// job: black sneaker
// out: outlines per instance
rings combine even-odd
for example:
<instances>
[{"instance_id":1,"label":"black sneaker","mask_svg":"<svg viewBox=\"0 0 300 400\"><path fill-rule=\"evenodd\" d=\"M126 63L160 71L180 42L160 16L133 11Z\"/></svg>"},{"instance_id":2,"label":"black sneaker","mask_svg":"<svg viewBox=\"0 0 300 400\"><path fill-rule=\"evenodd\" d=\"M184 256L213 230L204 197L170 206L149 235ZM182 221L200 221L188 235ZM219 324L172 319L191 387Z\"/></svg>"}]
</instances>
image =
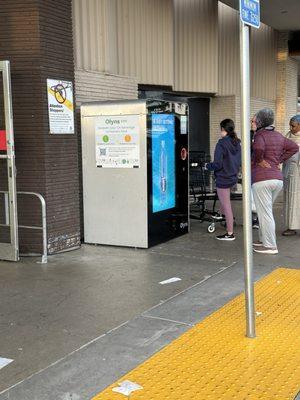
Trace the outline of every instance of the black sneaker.
<instances>
[{"instance_id":1,"label":"black sneaker","mask_svg":"<svg viewBox=\"0 0 300 400\"><path fill-rule=\"evenodd\" d=\"M229 241L234 241L235 239L235 238L234 234L229 235L228 233L224 233L226 234L216 236L217 241L218 240Z\"/></svg>"}]
</instances>

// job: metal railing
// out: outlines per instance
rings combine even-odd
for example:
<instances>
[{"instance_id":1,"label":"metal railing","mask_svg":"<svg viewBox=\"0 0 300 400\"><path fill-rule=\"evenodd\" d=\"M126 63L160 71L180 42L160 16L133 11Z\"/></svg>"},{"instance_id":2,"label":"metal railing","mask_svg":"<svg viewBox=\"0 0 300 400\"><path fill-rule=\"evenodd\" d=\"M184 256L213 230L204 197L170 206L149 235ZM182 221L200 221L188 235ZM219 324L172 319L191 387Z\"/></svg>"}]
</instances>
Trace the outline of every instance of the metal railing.
<instances>
[{"instance_id":1,"label":"metal railing","mask_svg":"<svg viewBox=\"0 0 300 400\"><path fill-rule=\"evenodd\" d=\"M32 229L37 230L42 230L43 238L43 251L41 263L47 263L47 235L46 212L46 202L44 198L41 194L33 192L26 192L20 191L22 192L17 192L17 195L29 195L37 197L40 201L41 205L42 219L42 226L19 225L18 224L18 228ZM5 206L5 224L0 224L0 226L6 226L4 227L10 226L9 215L9 206L8 191L0 191L0 193L4 194Z\"/></svg>"}]
</instances>

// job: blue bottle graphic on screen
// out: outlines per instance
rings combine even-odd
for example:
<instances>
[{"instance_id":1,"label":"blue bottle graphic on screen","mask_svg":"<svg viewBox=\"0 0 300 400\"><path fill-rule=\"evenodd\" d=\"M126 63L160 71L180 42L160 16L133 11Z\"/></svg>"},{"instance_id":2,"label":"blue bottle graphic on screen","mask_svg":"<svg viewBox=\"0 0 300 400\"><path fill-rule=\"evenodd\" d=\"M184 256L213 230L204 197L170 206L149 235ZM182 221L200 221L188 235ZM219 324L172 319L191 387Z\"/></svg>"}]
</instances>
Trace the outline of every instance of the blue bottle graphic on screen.
<instances>
[{"instance_id":1,"label":"blue bottle graphic on screen","mask_svg":"<svg viewBox=\"0 0 300 400\"><path fill-rule=\"evenodd\" d=\"M175 119L173 114L152 114L152 194L152 209L154 213L170 209L175 207Z\"/></svg>"},{"instance_id":2,"label":"blue bottle graphic on screen","mask_svg":"<svg viewBox=\"0 0 300 400\"><path fill-rule=\"evenodd\" d=\"M160 152L160 189L161 193L160 200L161 205L165 204L166 199L167 183L167 156L165 146L165 141L163 140L161 141Z\"/></svg>"}]
</instances>

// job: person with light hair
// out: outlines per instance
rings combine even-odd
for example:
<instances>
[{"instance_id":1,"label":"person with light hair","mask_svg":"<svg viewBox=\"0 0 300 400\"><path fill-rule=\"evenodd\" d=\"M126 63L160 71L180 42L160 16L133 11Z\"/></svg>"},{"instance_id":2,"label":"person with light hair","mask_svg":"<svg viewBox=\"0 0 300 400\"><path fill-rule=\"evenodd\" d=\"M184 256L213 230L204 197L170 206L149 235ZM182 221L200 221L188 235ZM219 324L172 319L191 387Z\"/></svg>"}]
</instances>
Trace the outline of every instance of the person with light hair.
<instances>
[{"instance_id":1,"label":"person with light hair","mask_svg":"<svg viewBox=\"0 0 300 400\"><path fill-rule=\"evenodd\" d=\"M286 230L281 234L284 236L292 236L296 234L296 230L300 230L300 151L299 151L283 164L284 187L284 219ZM298 151L300 148L300 114L293 116L290 120L290 132L285 136L294 142L298 147Z\"/></svg>"},{"instance_id":2,"label":"person with light hair","mask_svg":"<svg viewBox=\"0 0 300 400\"><path fill-rule=\"evenodd\" d=\"M273 212L273 205L283 186L283 176L280 168L280 164L286 161L300 150L298 145L275 130L274 125L274 112L268 108L258 111L253 118L257 128L254 138L252 160L252 186L254 199L260 224L259 231L259 241L252 244L255 252L265 254L278 254L276 238L275 223Z\"/></svg>"}]
</instances>

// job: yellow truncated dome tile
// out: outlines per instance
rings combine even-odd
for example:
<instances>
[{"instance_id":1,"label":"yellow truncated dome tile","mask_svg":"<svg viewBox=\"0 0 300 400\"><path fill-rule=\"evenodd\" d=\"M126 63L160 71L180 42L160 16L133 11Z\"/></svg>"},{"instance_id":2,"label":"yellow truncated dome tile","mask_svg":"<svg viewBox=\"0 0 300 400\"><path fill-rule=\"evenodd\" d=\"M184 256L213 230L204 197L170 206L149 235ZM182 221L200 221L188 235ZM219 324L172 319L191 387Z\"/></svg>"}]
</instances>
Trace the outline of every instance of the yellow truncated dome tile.
<instances>
[{"instance_id":1,"label":"yellow truncated dome tile","mask_svg":"<svg viewBox=\"0 0 300 400\"><path fill-rule=\"evenodd\" d=\"M284 400L293 399L300 388L300 271L280 268L257 283L255 287L257 318L257 338L251 339L245 337L245 308L243 295L237 297L184 334L139 366L97 395L91 400L120 400L128 398L132 400L224 400ZM139 384L143 389L132 392L129 397L111 390L126 380Z\"/></svg>"}]
</instances>

